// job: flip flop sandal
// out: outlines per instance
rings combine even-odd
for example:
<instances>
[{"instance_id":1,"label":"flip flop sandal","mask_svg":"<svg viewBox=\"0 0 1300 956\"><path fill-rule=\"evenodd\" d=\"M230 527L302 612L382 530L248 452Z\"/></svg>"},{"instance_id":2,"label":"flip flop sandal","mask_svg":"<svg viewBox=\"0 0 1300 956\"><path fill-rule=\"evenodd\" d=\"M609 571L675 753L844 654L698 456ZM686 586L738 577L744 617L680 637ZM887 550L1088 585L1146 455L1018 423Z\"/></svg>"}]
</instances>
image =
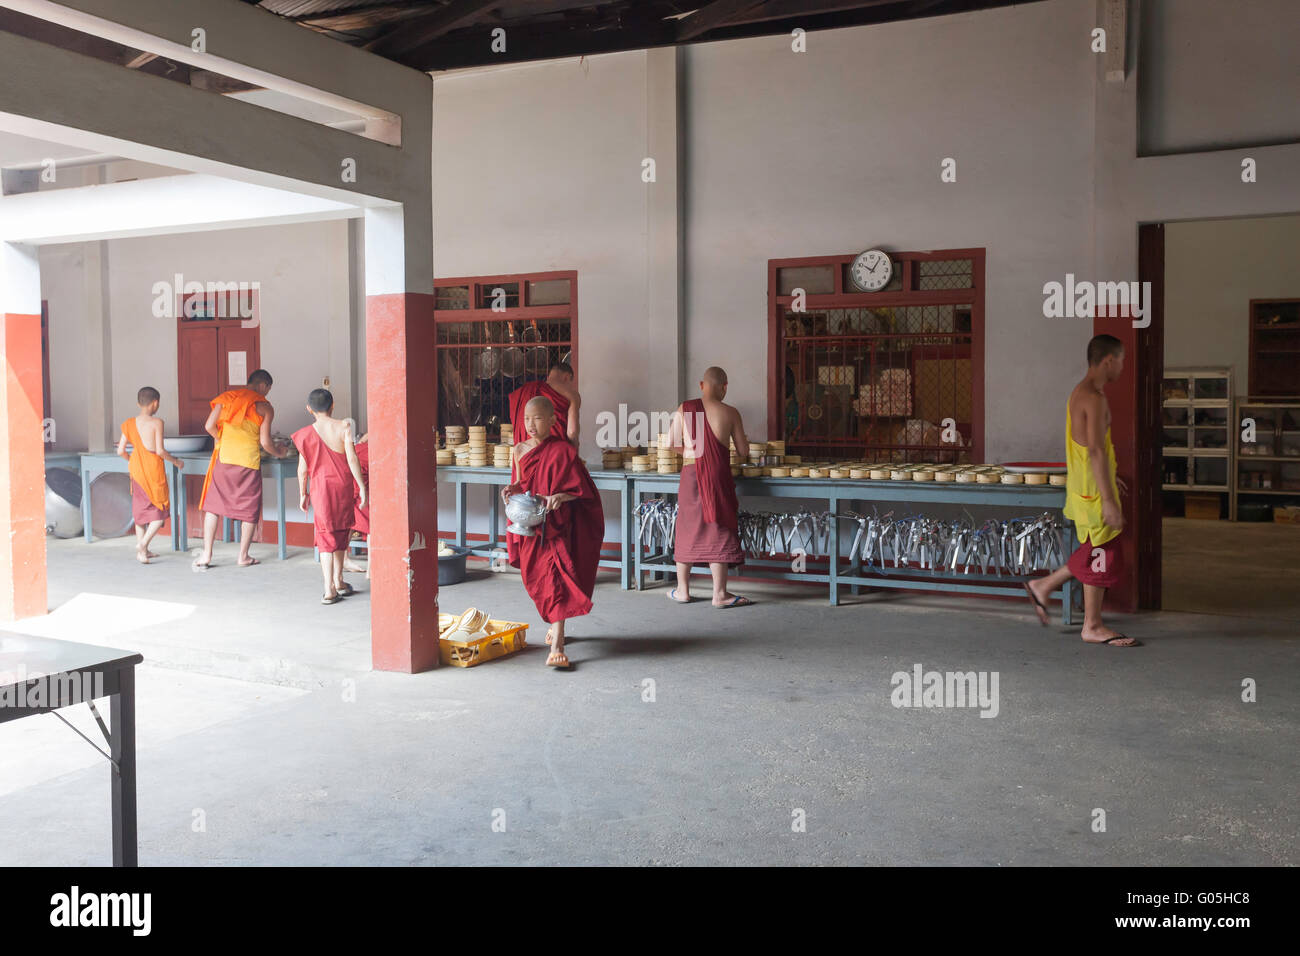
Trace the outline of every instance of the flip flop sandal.
<instances>
[{"instance_id":1,"label":"flip flop sandal","mask_svg":"<svg viewBox=\"0 0 1300 956\"><path fill-rule=\"evenodd\" d=\"M337 589L337 593L342 597L350 596L356 593L354 588L348 583L345 583Z\"/></svg>"},{"instance_id":2,"label":"flip flop sandal","mask_svg":"<svg viewBox=\"0 0 1300 956\"><path fill-rule=\"evenodd\" d=\"M212 566L211 562L206 563L202 563L198 561L194 561L191 565L192 570L195 572L204 572L210 569Z\"/></svg>"},{"instance_id":3,"label":"flip flop sandal","mask_svg":"<svg viewBox=\"0 0 1300 956\"><path fill-rule=\"evenodd\" d=\"M1142 646L1142 642L1133 638L1128 638L1126 635L1120 634L1101 642L1091 641L1093 642L1085 641L1085 643L1105 645L1113 645L1119 647L1131 647ZM1113 643L1122 640L1132 640L1133 644L1117 644Z\"/></svg>"},{"instance_id":4,"label":"flip flop sandal","mask_svg":"<svg viewBox=\"0 0 1300 956\"><path fill-rule=\"evenodd\" d=\"M338 594L331 596L323 596L321 600L321 605L331 605L339 603L342 599Z\"/></svg>"},{"instance_id":5,"label":"flip flop sandal","mask_svg":"<svg viewBox=\"0 0 1300 956\"><path fill-rule=\"evenodd\" d=\"M555 667L563 669L568 669L572 666L570 661L564 653L554 651L547 657L546 665L550 667Z\"/></svg>"},{"instance_id":6,"label":"flip flop sandal","mask_svg":"<svg viewBox=\"0 0 1300 956\"><path fill-rule=\"evenodd\" d=\"M236 564L240 567L249 567L257 565L261 563L259 559L251 558L246 564Z\"/></svg>"},{"instance_id":7,"label":"flip flop sandal","mask_svg":"<svg viewBox=\"0 0 1300 956\"><path fill-rule=\"evenodd\" d=\"M1028 582L1024 582L1023 586L1032 603L1041 626L1048 626L1050 621L1050 614L1046 606L1039 600L1030 587Z\"/></svg>"},{"instance_id":8,"label":"flip flop sandal","mask_svg":"<svg viewBox=\"0 0 1300 956\"><path fill-rule=\"evenodd\" d=\"M682 604L689 603L693 603L695 599L694 597L687 597L686 601L676 599L676 588L672 588L668 593L669 598L675 603Z\"/></svg>"},{"instance_id":9,"label":"flip flop sandal","mask_svg":"<svg viewBox=\"0 0 1300 956\"><path fill-rule=\"evenodd\" d=\"M720 605L713 605L718 609L727 609L746 606L752 606L754 602L743 596L735 595L732 600Z\"/></svg>"}]
</instances>

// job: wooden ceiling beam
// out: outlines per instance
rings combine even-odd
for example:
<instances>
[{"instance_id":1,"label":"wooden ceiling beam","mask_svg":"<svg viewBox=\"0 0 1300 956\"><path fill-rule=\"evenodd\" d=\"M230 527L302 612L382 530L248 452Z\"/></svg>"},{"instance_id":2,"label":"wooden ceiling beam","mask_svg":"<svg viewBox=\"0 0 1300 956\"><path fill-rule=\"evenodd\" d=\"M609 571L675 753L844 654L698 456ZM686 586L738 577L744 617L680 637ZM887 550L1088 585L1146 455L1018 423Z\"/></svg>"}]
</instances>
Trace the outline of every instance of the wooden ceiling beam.
<instances>
[{"instance_id":1,"label":"wooden ceiling beam","mask_svg":"<svg viewBox=\"0 0 1300 956\"><path fill-rule=\"evenodd\" d=\"M429 14L407 20L368 43L364 44L364 48L379 55L393 58L434 40L453 30L466 25L486 10L500 4L500 0L451 0L445 6Z\"/></svg>"},{"instance_id":2,"label":"wooden ceiling beam","mask_svg":"<svg viewBox=\"0 0 1300 956\"><path fill-rule=\"evenodd\" d=\"M677 40L684 42L692 40L716 28L735 21L743 14L763 4L765 0L715 0L677 22L676 30Z\"/></svg>"}]
</instances>

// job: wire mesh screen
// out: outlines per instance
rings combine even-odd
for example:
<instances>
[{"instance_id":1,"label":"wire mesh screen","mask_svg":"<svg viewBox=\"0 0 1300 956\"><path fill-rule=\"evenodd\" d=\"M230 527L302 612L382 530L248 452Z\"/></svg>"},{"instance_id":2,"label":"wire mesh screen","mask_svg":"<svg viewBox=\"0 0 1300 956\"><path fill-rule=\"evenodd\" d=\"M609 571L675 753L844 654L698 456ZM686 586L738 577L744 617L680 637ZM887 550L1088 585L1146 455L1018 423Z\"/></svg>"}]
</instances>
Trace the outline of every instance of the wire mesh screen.
<instances>
[{"instance_id":1,"label":"wire mesh screen","mask_svg":"<svg viewBox=\"0 0 1300 956\"><path fill-rule=\"evenodd\" d=\"M941 304L877 308L840 308L794 312L787 308L780 310L784 341L784 432L790 453L832 458L864 456L879 461L968 462L972 431L971 304ZM968 259L965 278L952 280L971 284ZM949 265L943 262L919 265Z\"/></svg>"},{"instance_id":2,"label":"wire mesh screen","mask_svg":"<svg viewBox=\"0 0 1300 956\"><path fill-rule=\"evenodd\" d=\"M491 442L499 440L499 425L509 421L509 394L526 382L545 379L551 366L558 361L569 361L571 350L571 324L568 318L529 320L498 318L488 320L460 322L439 322L437 328L439 387L438 423L440 428L449 425L485 425Z\"/></svg>"}]
</instances>

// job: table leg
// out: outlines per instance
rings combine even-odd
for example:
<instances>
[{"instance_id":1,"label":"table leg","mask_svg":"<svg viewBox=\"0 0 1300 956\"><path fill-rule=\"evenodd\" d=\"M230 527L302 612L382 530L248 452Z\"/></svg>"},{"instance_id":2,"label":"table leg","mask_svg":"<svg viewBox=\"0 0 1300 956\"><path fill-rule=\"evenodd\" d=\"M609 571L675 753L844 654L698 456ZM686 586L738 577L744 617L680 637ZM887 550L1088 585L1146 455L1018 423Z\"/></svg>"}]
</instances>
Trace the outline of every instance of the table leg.
<instances>
[{"instance_id":1,"label":"table leg","mask_svg":"<svg viewBox=\"0 0 1300 956\"><path fill-rule=\"evenodd\" d=\"M283 469L277 466L276 473L277 505L278 553L279 561L287 560L287 527L286 508L284 488L284 474Z\"/></svg>"},{"instance_id":2,"label":"table leg","mask_svg":"<svg viewBox=\"0 0 1300 956\"><path fill-rule=\"evenodd\" d=\"M166 466L169 478L169 495L171 507L171 539L173 552L182 551L181 541L179 534L179 524L176 512L176 507L179 496L176 486L180 481L178 477L179 473L174 466L167 464Z\"/></svg>"},{"instance_id":3,"label":"table leg","mask_svg":"<svg viewBox=\"0 0 1300 956\"><path fill-rule=\"evenodd\" d=\"M632 516L628 505L629 497L626 482L620 490L621 532L620 559L621 578L620 583L621 589L626 590L630 588L629 576L630 572L630 565L629 558L630 552Z\"/></svg>"},{"instance_id":4,"label":"table leg","mask_svg":"<svg viewBox=\"0 0 1300 956\"><path fill-rule=\"evenodd\" d=\"M222 519L222 539L223 543L229 543L231 540L231 519L224 517Z\"/></svg>"},{"instance_id":5,"label":"table leg","mask_svg":"<svg viewBox=\"0 0 1300 956\"><path fill-rule=\"evenodd\" d=\"M634 589L639 591L643 589L642 554L642 550L638 540L632 540L633 554L633 567L634 571L633 580ZM634 516L639 503L640 495L633 489L629 511Z\"/></svg>"},{"instance_id":6,"label":"table leg","mask_svg":"<svg viewBox=\"0 0 1300 956\"><path fill-rule=\"evenodd\" d=\"M838 564L840 548L839 527L838 519L834 517L838 510L838 497L832 493L829 498L829 507L831 526L829 564L829 578L830 602L831 606L837 606L839 602Z\"/></svg>"},{"instance_id":7,"label":"table leg","mask_svg":"<svg viewBox=\"0 0 1300 956\"><path fill-rule=\"evenodd\" d=\"M455 541L456 545L461 547L465 546L466 534L467 510L466 506L467 494L467 486L463 480L457 479L455 486L456 502L456 524L457 528Z\"/></svg>"},{"instance_id":8,"label":"table leg","mask_svg":"<svg viewBox=\"0 0 1300 956\"><path fill-rule=\"evenodd\" d=\"M83 531L85 543L93 543L92 520L92 511L90 501L90 478L88 469L84 464L81 469Z\"/></svg>"},{"instance_id":9,"label":"table leg","mask_svg":"<svg viewBox=\"0 0 1300 956\"><path fill-rule=\"evenodd\" d=\"M111 739L110 753L117 766L110 765L112 780L112 843L113 863L114 867L134 867L138 865L135 714L134 667L121 671L119 691L110 698Z\"/></svg>"},{"instance_id":10,"label":"table leg","mask_svg":"<svg viewBox=\"0 0 1300 956\"><path fill-rule=\"evenodd\" d=\"M1075 590L1078 586L1073 577L1067 579L1062 588L1062 621L1064 625L1071 627L1074 623L1073 603ZM1075 531L1073 521L1067 521L1066 552L1067 559L1079 545Z\"/></svg>"},{"instance_id":11,"label":"table leg","mask_svg":"<svg viewBox=\"0 0 1300 956\"><path fill-rule=\"evenodd\" d=\"M499 510L500 500L496 485L487 485L490 495L489 512L489 524L488 543L487 547L489 552L497 550L498 544Z\"/></svg>"}]
</instances>

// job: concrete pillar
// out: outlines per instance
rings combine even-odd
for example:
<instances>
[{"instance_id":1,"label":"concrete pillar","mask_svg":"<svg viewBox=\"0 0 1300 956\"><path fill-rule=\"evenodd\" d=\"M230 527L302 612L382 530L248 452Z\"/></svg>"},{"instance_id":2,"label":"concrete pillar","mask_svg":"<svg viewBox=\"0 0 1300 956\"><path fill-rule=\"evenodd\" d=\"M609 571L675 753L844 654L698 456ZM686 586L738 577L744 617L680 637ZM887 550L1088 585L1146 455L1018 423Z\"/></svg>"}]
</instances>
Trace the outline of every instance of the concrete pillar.
<instances>
[{"instance_id":1,"label":"concrete pillar","mask_svg":"<svg viewBox=\"0 0 1300 956\"><path fill-rule=\"evenodd\" d=\"M109 281L108 241L93 241L84 244L85 322L83 338L87 363L87 449L92 452L102 452L111 449L117 431L114 420L112 342Z\"/></svg>"},{"instance_id":2,"label":"concrete pillar","mask_svg":"<svg viewBox=\"0 0 1300 956\"><path fill-rule=\"evenodd\" d=\"M40 275L36 247L0 242L0 346L5 374L0 389L0 622L47 612L44 516L44 473Z\"/></svg>"},{"instance_id":3,"label":"concrete pillar","mask_svg":"<svg viewBox=\"0 0 1300 956\"><path fill-rule=\"evenodd\" d=\"M650 408L670 411L684 397L683 386L686 379L684 321L684 237L683 192L684 135L679 108L684 51L677 47L646 50L647 132L647 156L656 159L656 182L646 185L646 261L649 339L648 374Z\"/></svg>"},{"instance_id":4,"label":"concrete pillar","mask_svg":"<svg viewBox=\"0 0 1300 956\"><path fill-rule=\"evenodd\" d=\"M422 206L405 213L400 207L368 209L365 216L367 417L370 437L369 489L372 533L370 538L372 663L376 669L414 673L436 666L438 658L436 451L435 424L437 404L431 258L431 217L429 207Z\"/></svg>"}]
</instances>

